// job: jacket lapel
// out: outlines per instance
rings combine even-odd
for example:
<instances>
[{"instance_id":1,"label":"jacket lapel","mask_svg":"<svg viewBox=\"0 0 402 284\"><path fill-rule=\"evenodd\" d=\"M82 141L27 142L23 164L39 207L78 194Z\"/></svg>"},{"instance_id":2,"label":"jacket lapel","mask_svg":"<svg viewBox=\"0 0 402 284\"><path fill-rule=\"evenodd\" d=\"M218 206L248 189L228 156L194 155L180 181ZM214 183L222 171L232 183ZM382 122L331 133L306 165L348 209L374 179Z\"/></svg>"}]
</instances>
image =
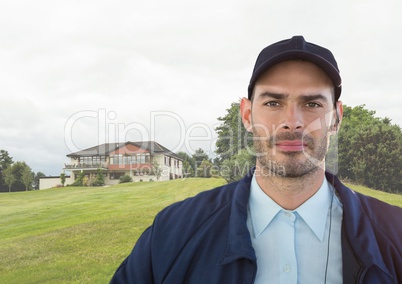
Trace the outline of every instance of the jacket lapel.
<instances>
[{"instance_id":1,"label":"jacket lapel","mask_svg":"<svg viewBox=\"0 0 402 284\"><path fill-rule=\"evenodd\" d=\"M234 189L233 202L232 200L229 225L226 248L220 264L226 264L241 258L246 258L255 261L256 257L255 252L252 246L251 239L247 226L247 209L250 191L250 186L253 169L241 180L239 182Z\"/></svg>"},{"instance_id":2,"label":"jacket lapel","mask_svg":"<svg viewBox=\"0 0 402 284\"><path fill-rule=\"evenodd\" d=\"M384 262L379 246L375 237L375 233L369 218L363 207L357 194L345 186L335 177L328 173L326 173L328 181L334 180L334 186L339 196L343 206L342 235L342 241L343 263L344 274L349 279L356 279L361 269L376 266L386 274L391 276ZM346 283L355 283L353 282L343 282Z\"/></svg>"}]
</instances>

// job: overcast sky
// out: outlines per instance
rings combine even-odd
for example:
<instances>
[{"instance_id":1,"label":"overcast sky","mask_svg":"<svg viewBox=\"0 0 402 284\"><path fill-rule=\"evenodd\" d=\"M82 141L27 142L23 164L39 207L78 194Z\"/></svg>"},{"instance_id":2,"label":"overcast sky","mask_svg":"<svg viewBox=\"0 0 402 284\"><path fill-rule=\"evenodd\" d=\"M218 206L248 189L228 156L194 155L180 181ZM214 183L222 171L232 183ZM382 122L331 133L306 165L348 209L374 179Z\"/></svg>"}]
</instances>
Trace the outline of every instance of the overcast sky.
<instances>
[{"instance_id":1,"label":"overcast sky","mask_svg":"<svg viewBox=\"0 0 402 284\"><path fill-rule=\"evenodd\" d=\"M104 142L154 140L175 151L184 150L190 153L200 146L211 155L217 117L224 116L231 103L246 95L248 82L257 54L268 44L297 35L303 35L306 40L328 47L335 54L343 77L342 101L349 106L365 104L368 109L375 110L378 116L391 118L392 122L402 126L402 1L341 0L327 1L214 0L100 1L91 0L69 1L42 0L32 1L0 1L0 148L8 151L15 161L25 161L35 172L40 171L48 175L59 175L67 160L66 155Z\"/></svg>"}]
</instances>

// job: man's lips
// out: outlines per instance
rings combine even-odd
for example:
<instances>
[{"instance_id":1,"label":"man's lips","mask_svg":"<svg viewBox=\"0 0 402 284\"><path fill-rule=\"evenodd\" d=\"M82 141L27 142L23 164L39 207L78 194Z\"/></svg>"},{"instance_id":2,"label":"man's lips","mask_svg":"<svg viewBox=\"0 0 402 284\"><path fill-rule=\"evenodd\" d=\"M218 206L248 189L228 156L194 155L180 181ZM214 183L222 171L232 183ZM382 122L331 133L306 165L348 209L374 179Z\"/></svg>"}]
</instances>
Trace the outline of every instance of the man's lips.
<instances>
[{"instance_id":1,"label":"man's lips","mask_svg":"<svg viewBox=\"0 0 402 284\"><path fill-rule=\"evenodd\" d=\"M278 142L275 144L278 149L282 151L303 151L303 149L306 145L303 142L299 140L285 140L287 141L282 141Z\"/></svg>"}]
</instances>

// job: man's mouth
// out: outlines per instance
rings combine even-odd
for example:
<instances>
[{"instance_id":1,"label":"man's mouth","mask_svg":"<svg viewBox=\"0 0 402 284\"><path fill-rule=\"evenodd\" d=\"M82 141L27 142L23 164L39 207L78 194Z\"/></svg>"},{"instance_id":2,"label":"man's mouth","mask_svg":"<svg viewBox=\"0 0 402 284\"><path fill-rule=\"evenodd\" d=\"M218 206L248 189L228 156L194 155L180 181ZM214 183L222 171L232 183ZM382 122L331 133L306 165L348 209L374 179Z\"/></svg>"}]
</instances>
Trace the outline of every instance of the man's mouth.
<instances>
[{"instance_id":1,"label":"man's mouth","mask_svg":"<svg viewBox=\"0 0 402 284\"><path fill-rule=\"evenodd\" d=\"M304 148L308 146L302 142L304 141L298 140L283 140L285 141L280 141L275 144L276 148L284 152L294 152L303 151Z\"/></svg>"}]
</instances>

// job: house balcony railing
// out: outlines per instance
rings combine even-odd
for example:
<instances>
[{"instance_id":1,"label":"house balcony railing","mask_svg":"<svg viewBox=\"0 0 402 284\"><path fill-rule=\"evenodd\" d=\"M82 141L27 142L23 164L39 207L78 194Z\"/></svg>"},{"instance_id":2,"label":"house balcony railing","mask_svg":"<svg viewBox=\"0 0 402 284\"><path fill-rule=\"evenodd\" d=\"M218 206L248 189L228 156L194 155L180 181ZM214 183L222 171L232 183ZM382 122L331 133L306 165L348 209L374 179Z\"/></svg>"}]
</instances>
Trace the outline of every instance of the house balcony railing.
<instances>
[{"instance_id":1,"label":"house balcony railing","mask_svg":"<svg viewBox=\"0 0 402 284\"><path fill-rule=\"evenodd\" d=\"M64 170L65 169L97 169L99 168L106 169L108 168L108 164L106 163L91 163L93 164L85 163L79 163L77 164L65 164Z\"/></svg>"}]
</instances>

